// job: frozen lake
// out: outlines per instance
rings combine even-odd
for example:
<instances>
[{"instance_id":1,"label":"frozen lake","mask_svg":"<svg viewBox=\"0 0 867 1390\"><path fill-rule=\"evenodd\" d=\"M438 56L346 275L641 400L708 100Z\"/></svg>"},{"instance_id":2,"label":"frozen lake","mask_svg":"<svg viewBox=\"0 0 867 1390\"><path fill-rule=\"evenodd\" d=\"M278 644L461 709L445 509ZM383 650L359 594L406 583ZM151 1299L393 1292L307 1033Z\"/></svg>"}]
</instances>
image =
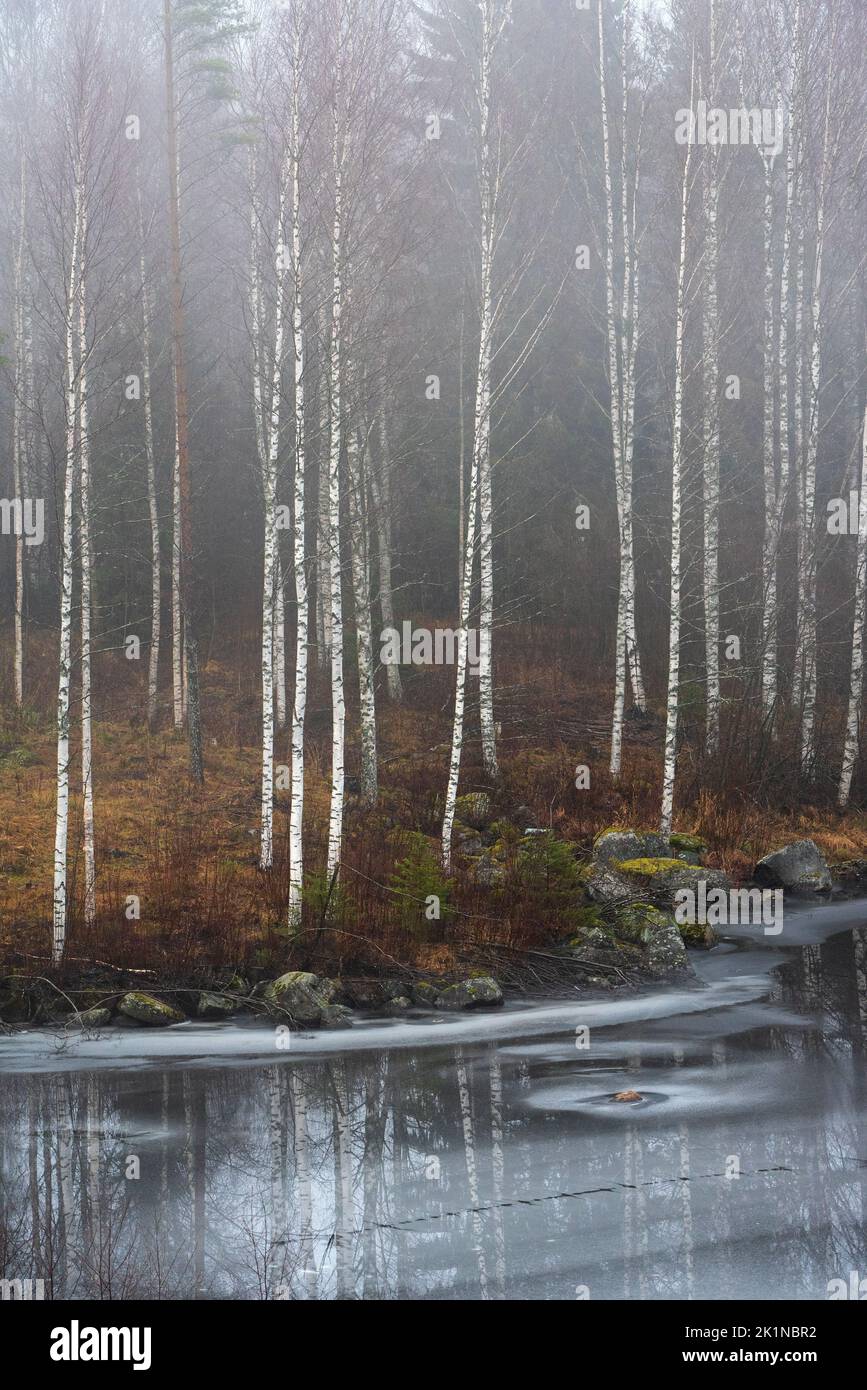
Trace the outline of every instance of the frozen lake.
<instances>
[{"instance_id":1,"label":"frozen lake","mask_svg":"<svg viewBox=\"0 0 867 1390\"><path fill-rule=\"evenodd\" d=\"M393 1020L317 1035L279 1035L258 1023L197 1025L69 1040L39 1031L0 1040L0 1267L3 1278L43 1279L46 1297L530 1299L827 1298L829 1280L867 1276L867 903L854 902L788 913L782 937L732 940L695 960L705 986L610 1002L534 1004L476 1017ZM612 1092L637 1089L640 1103L613 1103Z\"/></svg>"}]
</instances>

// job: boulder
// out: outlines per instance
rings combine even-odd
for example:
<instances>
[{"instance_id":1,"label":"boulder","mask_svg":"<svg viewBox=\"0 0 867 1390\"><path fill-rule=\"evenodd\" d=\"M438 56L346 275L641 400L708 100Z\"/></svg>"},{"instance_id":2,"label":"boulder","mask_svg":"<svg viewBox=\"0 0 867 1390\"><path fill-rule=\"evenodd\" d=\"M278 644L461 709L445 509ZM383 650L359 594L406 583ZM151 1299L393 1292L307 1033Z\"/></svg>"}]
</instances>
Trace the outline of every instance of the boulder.
<instances>
[{"instance_id":1,"label":"boulder","mask_svg":"<svg viewBox=\"0 0 867 1390\"><path fill-rule=\"evenodd\" d=\"M482 853L486 847L485 841L478 832L456 821L453 830L454 848L463 855L472 856Z\"/></svg>"},{"instance_id":2,"label":"boulder","mask_svg":"<svg viewBox=\"0 0 867 1390\"><path fill-rule=\"evenodd\" d=\"M108 1008L94 1007L83 1011L73 1013L68 1020L69 1026L84 1030L104 1027L110 1023L112 1018L111 1012Z\"/></svg>"},{"instance_id":3,"label":"boulder","mask_svg":"<svg viewBox=\"0 0 867 1390\"><path fill-rule=\"evenodd\" d=\"M341 996L354 1008L369 1010L380 1008L386 1000L386 995L381 981L358 979L340 979Z\"/></svg>"},{"instance_id":4,"label":"boulder","mask_svg":"<svg viewBox=\"0 0 867 1390\"><path fill-rule=\"evenodd\" d=\"M448 1010L463 1010L481 1007L492 1007L502 1005L504 1001L502 990L497 982L491 977L480 976L470 978L448 987L441 992L436 1001L436 1007Z\"/></svg>"},{"instance_id":5,"label":"boulder","mask_svg":"<svg viewBox=\"0 0 867 1390\"><path fill-rule=\"evenodd\" d=\"M489 853L484 853L476 860L473 875L474 881L481 886L489 887L498 886L505 881L506 873L505 866Z\"/></svg>"},{"instance_id":6,"label":"boulder","mask_svg":"<svg viewBox=\"0 0 867 1390\"><path fill-rule=\"evenodd\" d=\"M226 1018L235 1013L237 1006L235 1001L221 994L209 991L201 991L198 996L196 1007L196 1014L199 1018L211 1020Z\"/></svg>"},{"instance_id":7,"label":"boulder","mask_svg":"<svg viewBox=\"0 0 867 1390\"><path fill-rule=\"evenodd\" d=\"M714 889L721 889L728 892L732 885L730 880L724 872L690 864L670 857L641 858L614 862L610 870L631 887L630 897L647 897L666 907L673 907L676 893L682 889L689 889L698 894L700 886L704 882L707 893Z\"/></svg>"},{"instance_id":8,"label":"boulder","mask_svg":"<svg viewBox=\"0 0 867 1390\"><path fill-rule=\"evenodd\" d=\"M692 834L675 832L669 836L669 844L676 857L681 858L691 863L701 863L708 844L700 837Z\"/></svg>"},{"instance_id":9,"label":"boulder","mask_svg":"<svg viewBox=\"0 0 867 1390\"><path fill-rule=\"evenodd\" d=\"M654 929L663 927L669 919L666 913L650 904L640 903L630 903L618 908L615 918L615 929L619 935L636 944L646 944Z\"/></svg>"},{"instance_id":10,"label":"boulder","mask_svg":"<svg viewBox=\"0 0 867 1390\"><path fill-rule=\"evenodd\" d=\"M490 824L493 812L491 798L487 792L479 791L466 794L457 798L456 805L456 817L465 824L477 830L485 830Z\"/></svg>"},{"instance_id":11,"label":"boulder","mask_svg":"<svg viewBox=\"0 0 867 1390\"><path fill-rule=\"evenodd\" d=\"M415 1003L423 1007L434 1007L441 991L441 987L429 981L418 981L411 986L411 995Z\"/></svg>"},{"instance_id":12,"label":"boulder","mask_svg":"<svg viewBox=\"0 0 867 1390\"><path fill-rule=\"evenodd\" d=\"M614 906L627 903L635 897L635 888L627 879L613 871L607 864L595 865L585 879L585 887L591 899L595 902L603 905Z\"/></svg>"},{"instance_id":13,"label":"boulder","mask_svg":"<svg viewBox=\"0 0 867 1390\"><path fill-rule=\"evenodd\" d=\"M338 1028L350 1026L352 1021L352 1014L350 1009L338 1004L324 1004L321 1011L320 1026L326 1029Z\"/></svg>"},{"instance_id":14,"label":"boulder","mask_svg":"<svg viewBox=\"0 0 867 1390\"><path fill-rule=\"evenodd\" d=\"M614 861L630 860L640 858L665 856L670 852L668 841L660 835L652 832L639 832L627 829L621 830L615 828L603 831L594 839L593 854L596 863L609 865Z\"/></svg>"},{"instance_id":15,"label":"boulder","mask_svg":"<svg viewBox=\"0 0 867 1390\"><path fill-rule=\"evenodd\" d=\"M754 875L755 879L762 887L781 888L792 893L825 893L832 889L832 877L825 860L815 843L808 838L790 844L766 856L757 863Z\"/></svg>"},{"instance_id":16,"label":"boulder","mask_svg":"<svg viewBox=\"0 0 867 1390\"><path fill-rule=\"evenodd\" d=\"M646 967L650 973L660 979L674 979L694 976L694 971L688 957L684 941L673 918L659 913L658 917L648 923L645 936L646 954Z\"/></svg>"},{"instance_id":17,"label":"boulder","mask_svg":"<svg viewBox=\"0 0 867 1390\"><path fill-rule=\"evenodd\" d=\"M406 995L392 997L388 1003L385 1011L389 1016L396 1017L401 1016L408 1012L412 1007L412 1000Z\"/></svg>"},{"instance_id":18,"label":"boulder","mask_svg":"<svg viewBox=\"0 0 867 1390\"><path fill-rule=\"evenodd\" d=\"M263 996L266 1001L289 1014L293 1021L303 1026L318 1026L322 1020L323 1009L330 1006L317 992L319 977L309 972L291 971L268 983L263 990Z\"/></svg>"},{"instance_id":19,"label":"boulder","mask_svg":"<svg viewBox=\"0 0 867 1390\"><path fill-rule=\"evenodd\" d=\"M154 996L143 992L130 992L123 996L118 1006L118 1011L124 1018L145 1026L163 1027L186 1021L184 1014L173 1006Z\"/></svg>"}]
</instances>

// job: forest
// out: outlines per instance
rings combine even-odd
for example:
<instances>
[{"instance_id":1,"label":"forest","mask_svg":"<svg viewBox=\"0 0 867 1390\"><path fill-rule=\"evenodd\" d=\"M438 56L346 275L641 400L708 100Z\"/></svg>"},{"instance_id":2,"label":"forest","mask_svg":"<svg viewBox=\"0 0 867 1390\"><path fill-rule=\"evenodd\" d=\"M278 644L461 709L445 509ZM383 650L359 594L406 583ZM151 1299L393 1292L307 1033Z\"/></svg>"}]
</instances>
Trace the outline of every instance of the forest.
<instances>
[{"instance_id":1,"label":"forest","mask_svg":"<svg viewBox=\"0 0 867 1390\"><path fill-rule=\"evenodd\" d=\"M2 8L2 665L0 929L3 945L60 966L66 956L192 964L324 950L371 967L377 954L447 966L456 943L539 943L561 911L553 862L582 865L597 833L612 825L696 834L736 881L778 840L805 832L838 861L864 847L861 728L867 559L864 243L864 9L852 0L674 0L670 6L573 0L302 0L292 3L6 0ZM475 802L491 808L485 847L472 825Z\"/></svg>"},{"instance_id":2,"label":"forest","mask_svg":"<svg viewBox=\"0 0 867 1390\"><path fill-rule=\"evenodd\" d=\"M864 706L867 593L867 6L844 0L0 0L0 1301L82 1303L50 1359L138 1359L136 1369L221 1371L266 1340L238 1306L271 1301L693 1301L703 1309L591 1329L595 1345L666 1364L685 1332L720 1343L722 1360L815 1360L816 1315L766 1314L769 1301L867 1299L867 723ZM151 1304L233 1301L222 1329L185 1311L181 1339ZM99 1301L123 1301L110 1329L87 1326ZM818 1360L846 1345L837 1320Z\"/></svg>"}]
</instances>

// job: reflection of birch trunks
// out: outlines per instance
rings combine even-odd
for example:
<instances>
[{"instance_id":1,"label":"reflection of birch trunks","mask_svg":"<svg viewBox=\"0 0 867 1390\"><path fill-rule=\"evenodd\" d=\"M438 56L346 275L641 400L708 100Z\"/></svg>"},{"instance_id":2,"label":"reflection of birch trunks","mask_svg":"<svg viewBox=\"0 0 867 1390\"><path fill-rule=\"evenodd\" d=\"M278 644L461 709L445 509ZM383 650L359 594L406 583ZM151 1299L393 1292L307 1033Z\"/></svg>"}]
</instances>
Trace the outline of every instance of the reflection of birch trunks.
<instances>
[{"instance_id":1,"label":"reflection of birch trunks","mask_svg":"<svg viewBox=\"0 0 867 1390\"><path fill-rule=\"evenodd\" d=\"M335 1222L335 1263L338 1298L350 1299L355 1297L354 1259L355 1223L349 1096L344 1062L341 1058L331 1066L334 1091Z\"/></svg>"},{"instance_id":2,"label":"reflection of birch trunks","mask_svg":"<svg viewBox=\"0 0 867 1390\"><path fill-rule=\"evenodd\" d=\"M300 1229L299 1234L299 1255L303 1286L307 1300L316 1300L318 1296L316 1257L313 1233L312 1169L310 1155L306 1083L300 1069L294 1068L288 1073L294 1120L293 1140L295 1176Z\"/></svg>"},{"instance_id":3,"label":"reflection of birch trunks","mask_svg":"<svg viewBox=\"0 0 867 1390\"><path fill-rule=\"evenodd\" d=\"M483 1300L489 1299L487 1265L484 1243L484 1231L481 1214L479 1210L480 1202L477 1172L475 1132L466 1064L463 1049L455 1048L455 1062L459 1104L462 1124L473 1237L474 1252L478 1261L480 1293Z\"/></svg>"},{"instance_id":4,"label":"reflection of birch trunks","mask_svg":"<svg viewBox=\"0 0 867 1390\"><path fill-rule=\"evenodd\" d=\"M268 1296L273 1298L287 1277L288 1212L286 1198L283 1148L284 1109L281 1084L281 1070L273 1066L267 1069L266 1079L269 1119L269 1141L271 1208L271 1230L268 1251Z\"/></svg>"},{"instance_id":5,"label":"reflection of birch trunks","mask_svg":"<svg viewBox=\"0 0 867 1390\"><path fill-rule=\"evenodd\" d=\"M361 741L361 803L372 808L377 798L377 743L370 599L368 526L365 506L364 461L357 431L350 428L347 438L347 475L350 522L351 566L355 614L357 661L359 684Z\"/></svg>"},{"instance_id":6,"label":"reflection of birch trunks","mask_svg":"<svg viewBox=\"0 0 867 1390\"><path fill-rule=\"evenodd\" d=\"M494 1250L494 1262L497 1298L505 1299L506 1262L505 1239L502 1205L504 1198L505 1166L504 1162L502 1109L503 1105L502 1074L497 1046L494 1042L489 1049L489 1070L491 1105L491 1142L493 1211L492 1215Z\"/></svg>"}]
</instances>

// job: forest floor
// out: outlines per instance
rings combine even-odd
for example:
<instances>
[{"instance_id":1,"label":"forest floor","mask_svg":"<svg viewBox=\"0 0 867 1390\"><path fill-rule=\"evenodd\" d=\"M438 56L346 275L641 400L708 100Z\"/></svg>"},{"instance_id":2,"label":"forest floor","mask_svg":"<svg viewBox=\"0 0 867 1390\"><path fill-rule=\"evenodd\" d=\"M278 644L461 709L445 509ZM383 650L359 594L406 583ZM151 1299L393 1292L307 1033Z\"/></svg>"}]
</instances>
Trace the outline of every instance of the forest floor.
<instances>
[{"instance_id":1,"label":"forest floor","mask_svg":"<svg viewBox=\"0 0 867 1390\"><path fill-rule=\"evenodd\" d=\"M98 878L98 922L87 930L82 921L81 800L74 795L70 821L70 958L185 972L198 968L237 965L325 967L340 974L401 969L444 972L490 951L544 950L572 925L559 884L512 874L496 885L479 883L467 858L457 853L451 881L441 883L435 864L449 751L453 671L408 669L404 704L391 706L382 692L378 705L380 796L374 810L363 810L356 794L358 736L351 690L347 725L348 789L341 882L325 913L324 858L329 796L330 704L326 675L314 668L309 707L305 789L305 861L309 869L302 936L290 945L285 935L289 791L277 790L275 801L275 865L268 873L258 869L259 767L256 670L252 640L247 660L242 645L205 661L203 673L204 788L189 781L186 736L173 730L167 692L161 731L149 733L144 717L143 672L117 652L100 655L95 676L94 773ZM551 830L580 863L589 857L594 836L609 826L653 829L660 801L662 710L625 722L624 773L615 787L607 772L610 690L588 686L567 658L541 660L533 642L515 631L508 683L497 686L501 783L493 795L502 838L524 821ZM32 706L19 715L2 689L0 724L0 960L45 962L49 955L55 796L52 645L47 638L31 641ZM708 863L743 881L761 855L794 839L812 837L831 863L867 856L867 814L838 812L826 797L802 804L750 788L744 770L733 787L698 788L694 752L686 741L676 828L705 838ZM471 706L460 792L484 789L474 710ZM438 891L448 905L441 923L425 924L416 902L409 916L401 891L421 898ZM276 763L289 764L288 732L277 737ZM590 789L576 789L575 770L582 763L590 769ZM81 766L74 754L70 777L76 789Z\"/></svg>"}]
</instances>

